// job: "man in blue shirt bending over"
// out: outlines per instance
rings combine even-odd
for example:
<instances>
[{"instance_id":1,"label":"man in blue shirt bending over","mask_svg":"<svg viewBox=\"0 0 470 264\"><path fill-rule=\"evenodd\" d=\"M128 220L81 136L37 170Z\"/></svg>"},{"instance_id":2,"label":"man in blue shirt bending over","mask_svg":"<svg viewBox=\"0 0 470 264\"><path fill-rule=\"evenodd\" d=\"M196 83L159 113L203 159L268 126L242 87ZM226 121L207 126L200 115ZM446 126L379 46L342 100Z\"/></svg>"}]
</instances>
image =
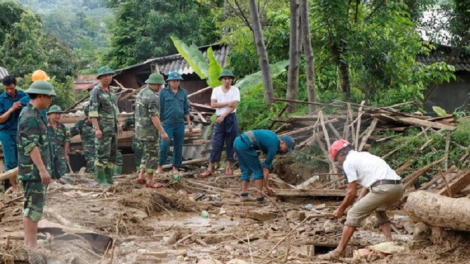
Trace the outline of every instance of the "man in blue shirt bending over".
<instances>
[{"instance_id":1,"label":"man in blue shirt bending over","mask_svg":"<svg viewBox=\"0 0 470 264\"><path fill-rule=\"evenodd\" d=\"M0 139L4 155L5 170L9 170L18 166L16 141L18 121L22 106L20 100L24 97L30 98L22 91L16 89L17 82L14 76L9 75L4 77L2 81L4 92L0 94ZM14 177L9 180L5 180L4 184L5 192L11 185L13 192L16 192L16 181Z\"/></svg>"},{"instance_id":2,"label":"man in blue shirt bending over","mask_svg":"<svg viewBox=\"0 0 470 264\"><path fill-rule=\"evenodd\" d=\"M240 180L242 181L242 186L241 201L251 201L255 199L248 195L248 187L251 174L254 174L254 179L257 192L257 196L256 200L259 202L264 202L263 188L263 184L268 195L274 195L274 190L269 187L269 171L272 167L272 162L276 154L281 153L291 153L295 144L294 140L289 136L284 136L280 138L272 131L268 130L251 130L243 133L234 140L234 147L242 173ZM256 150L261 150L266 156L264 163L262 165L261 163Z\"/></svg>"}]
</instances>

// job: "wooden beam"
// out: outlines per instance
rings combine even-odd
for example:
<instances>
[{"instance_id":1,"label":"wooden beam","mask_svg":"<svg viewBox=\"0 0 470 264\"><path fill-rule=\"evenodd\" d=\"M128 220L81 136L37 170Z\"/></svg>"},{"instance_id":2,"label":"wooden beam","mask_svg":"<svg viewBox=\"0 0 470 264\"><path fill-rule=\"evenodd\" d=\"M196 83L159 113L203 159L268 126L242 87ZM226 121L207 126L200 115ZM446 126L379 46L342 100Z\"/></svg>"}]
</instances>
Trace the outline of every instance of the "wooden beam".
<instances>
[{"instance_id":1,"label":"wooden beam","mask_svg":"<svg viewBox=\"0 0 470 264\"><path fill-rule=\"evenodd\" d=\"M448 130L452 131L456 129L456 127L455 126L445 125L437 122L433 122L416 118L412 117L401 117L397 119L401 122L409 124L416 126L427 127L431 127L431 128Z\"/></svg>"},{"instance_id":2,"label":"wooden beam","mask_svg":"<svg viewBox=\"0 0 470 264\"><path fill-rule=\"evenodd\" d=\"M190 102L190 106L202 108L208 110L216 111L215 110L215 109L207 105L206 105L195 103Z\"/></svg>"},{"instance_id":3,"label":"wooden beam","mask_svg":"<svg viewBox=\"0 0 470 264\"><path fill-rule=\"evenodd\" d=\"M195 92L188 95L187 97L189 98L193 96L204 92L213 89L209 86L204 88L203 88Z\"/></svg>"},{"instance_id":4,"label":"wooden beam","mask_svg":"<svg viewBox=\"0 0 470 264\"><path fill-rule=\"evenodd\" d=\"M449 184L449 191L452 193L450 194L455 194L459 192L465 188L470 184L470 170L467 170L459 177L455 180ZM440 195L448 196L448 192L447 188L442 188L439 192Z\"/></svg>"},{"instance_id":5,"label":"wooden beam","mask_svg":"<svg viewBox=\"0 0 470 264\"><path fill-rule=\"evenodd\" d=\"M70 107L64 110L64 112L68 112L72 110L74 108L79 104L86 100L88 97L89 99L89 94L86 95L86 96L78 101Z\"/></svg>"},{"instance_id":6,"label":"wooden beam","mask_svg":"<svg viewBox=\"0 0 470 264\"><path fill-rule=\"evenodd\" d=\"M361 141L360 145L358 147L358 151L362 151L362 150L367 142L368 139L374 130L377 124L378 120L379 119L374 118L371 124L366 130L364 134L365 134Z\"/></svg>"},{"instance_id":7,"label":"wooden beam","mask_svg":"<svg viewBox=\"0 0 470 264\"><path fill-rule=\"evenodd\" d=\"M301 190L283 189L281 190L276 190L276 196L279 197L312 197L310 198L319 197L339 197L341 198L345 196L346 192L345 190L325 189L317 189Z\"/></svg>"},{"instance_id":8,"label":"wooden beam","mask_svg":"<svg viewBox=\"0 0 470 264\"><path fill-rule=\"evenodd\" d=\"M11 177L16 177L18 173L18 167L16 167L14 168L9 170L5 172L0 174L0 181L2 181L10 178Z\"/></svg>"},{"instance_id":9,"label":"wooden beam","mask_svg":"<svg viewBox=\"0 0 470 264\"><path fill-rule=\"evenodd\" d=\"M403 179L405 189L406 188L413 183L412 182L420 176L429 169L434 166L440 163L445 160L445 157L440 158L442 159L437 160L430 164L429 164Z\"/></svg>"}]
</instances>

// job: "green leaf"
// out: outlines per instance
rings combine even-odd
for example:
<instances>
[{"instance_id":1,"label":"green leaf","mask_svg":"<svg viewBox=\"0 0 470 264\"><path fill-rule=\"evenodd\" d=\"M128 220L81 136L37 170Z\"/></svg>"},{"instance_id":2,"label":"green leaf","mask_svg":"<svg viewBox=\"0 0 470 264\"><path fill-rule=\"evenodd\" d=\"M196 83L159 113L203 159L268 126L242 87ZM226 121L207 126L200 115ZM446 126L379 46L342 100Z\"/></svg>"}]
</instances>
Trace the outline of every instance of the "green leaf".
<instances>
[{"instance_id":1,"label":"green leaf","mask_svg":"<svg viewBox=\"0 0 470 264\"><path fill-rule=\"evenodd\" d=\"M244 77L244 78L237 81L236 85L242 92L247 91L262 84L263 83L262 79L262 75L261 70L257 72L252 74ZM271 77L273 78L285 72L286 68L289 64L289 60L284 60L270 65L270 69Z\"/></svg>"},{"instance_id":2,"label":"green leaf","mask_svg":"<svg viewBox=\"0 0 470 264\"><path fill-rule=\"evenodd\" d=\"M207 55L209 60L208 77L207 82L210 87L214 88L221 85L221 81L218 78L223 70L222 66L218 63L211 47L209 47L207 51Z\"/></svg>"},{"instance_id":3,"label":"green leaf","mask_svg":"<svg viewBox=\"0 0 470 264\"><path fill-rule=\"evenodd\" d=\"M432 108L435 113L439 116L443 116L447 115L446 111L442 108L437 106L433 106Z\"/></svg>"},{"instance_id":4,"label":"green leaf","mask_svg":"<svg viewBox=\"0 0 470 264\"><path fill-rule=\"evenodd\" d=\"M170 37L178 51L188 63L191 67L201 79L206 79L209 75L208 71L209 65L201 52L196 45L192 44L189 48L183 41L176 36L172 35Z\"/></svg>"}]
</instances>

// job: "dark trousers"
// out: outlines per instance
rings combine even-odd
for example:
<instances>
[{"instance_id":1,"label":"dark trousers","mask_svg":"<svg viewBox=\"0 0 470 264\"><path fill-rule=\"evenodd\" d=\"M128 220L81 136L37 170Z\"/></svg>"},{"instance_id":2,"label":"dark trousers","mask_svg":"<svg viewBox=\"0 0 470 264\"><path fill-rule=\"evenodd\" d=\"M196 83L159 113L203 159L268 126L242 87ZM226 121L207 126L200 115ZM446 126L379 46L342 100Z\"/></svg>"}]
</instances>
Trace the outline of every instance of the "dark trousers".
<instances>
[{"instance_id":1,"label":"dark trousers","mask_svg":"<svg viewBox=\"0 0 470 264\"><path fill-rule=\"evenodd\" d=\"M168 141L164 141L160 139L160 154L159 165L163 165L167 164L167 159L170 143L173 139L173 160L172 165L176 168L182 168L182 154L184 139L185 125L184 121L180 123L163 123L163 128L167 134L169 139Z\"/></svg>"},{"instance_id":2,"label":"dark trousers","mask_svg":"<svg viewBox=\"0 0 470 264\"><path fill-rule=\"evenodd\" d=\"M15 132L11 133L7 132L4 132L0 133L0 140L2 144L2 147L4 156L5 170L7 171L14 168L18 166L17 152L16 139L17 133ZM11 184L8 178L4 182L4 187L6 191L11 185Z\"/></svg>"},{"instance_id":3,"label":"dark trousers","mask_svg":"<svg viewBox=\"0 0 470 264\"><path fill-rule=\"evenodd\" d=\"M221 155L224 143L226 144L226 160L234 162L234 152L233 145L236 138L238 134L238 123L237 118L235 113L232 113L226 117L221 124L214 123L211 144L212 147L209 159L209 161L213 162L217 162L221 160Z\"/></svg>"}]
</instances>

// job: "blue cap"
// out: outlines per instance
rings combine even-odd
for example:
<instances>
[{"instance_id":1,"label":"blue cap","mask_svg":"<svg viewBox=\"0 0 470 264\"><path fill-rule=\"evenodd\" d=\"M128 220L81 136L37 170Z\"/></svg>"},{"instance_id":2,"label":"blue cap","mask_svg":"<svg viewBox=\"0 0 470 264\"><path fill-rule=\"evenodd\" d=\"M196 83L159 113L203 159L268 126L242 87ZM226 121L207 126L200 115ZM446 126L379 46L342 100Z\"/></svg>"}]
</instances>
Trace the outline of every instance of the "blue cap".
<instances>
[{"instance_id":1,"label":"blue cap","mask_svg":"<svg viewBox=\"0 0 470 264\"><path fill-rule=\"evenodd\" d=\"M284 142L285 142L286 146L287 144L288 149L288 153L291 153L292 152L295 145L295 142L292 137L288 136L283 136L279 139Z\"/></svg>"},{"instance_id":2,"label":"blue cap","mask_svg":"<svg viewBox=\"0 0 470 264\"><path fill-rule=\"evenodd\" d=\"M183 79L181 75L178 71L173 71L169 73L167 80L168 81L174 80L183 81Z\"/></svg>"}]
</instances>

